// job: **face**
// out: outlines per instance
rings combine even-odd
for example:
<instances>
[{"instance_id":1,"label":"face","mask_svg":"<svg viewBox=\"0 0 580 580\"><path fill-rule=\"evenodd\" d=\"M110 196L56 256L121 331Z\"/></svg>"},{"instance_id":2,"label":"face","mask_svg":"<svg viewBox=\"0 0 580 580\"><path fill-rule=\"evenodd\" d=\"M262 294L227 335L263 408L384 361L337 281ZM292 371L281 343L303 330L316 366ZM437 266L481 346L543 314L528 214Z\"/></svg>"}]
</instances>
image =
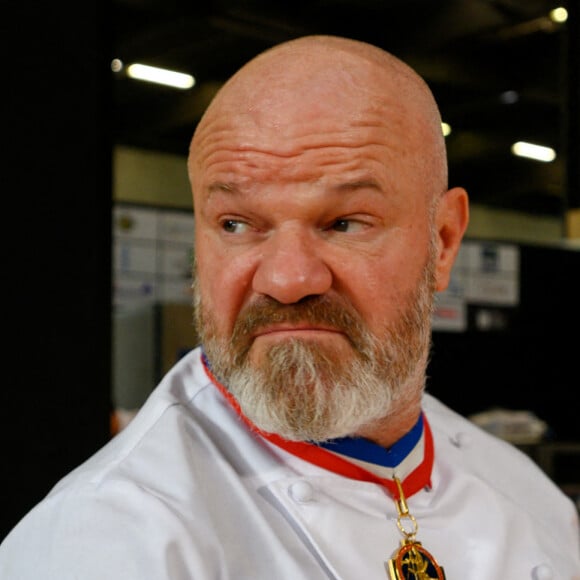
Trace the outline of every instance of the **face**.
<instances>
[{"instance_id":1,"label":"face","mask_svg":"<svg viewBox=\"0 0 580 580\"><path fill-rule=\"evenodd\" d=\"M430 318L440 245L433 200L419 185L412 165L404 161L409 138L398 119L385 125L384 111L361 100L356 92L328 90L325 96L318 80L315 98L300 100L282 90L274 106L257 106L244 115L214 115L194 142L193 181L196 227L196 268L194 289L198 330L214 372L237 399L246 415L264 430L297 440L320 440L356 433L420 398L429 346ZM322 99L338 102L321 108Z\"/></svg>"}]
</instances>

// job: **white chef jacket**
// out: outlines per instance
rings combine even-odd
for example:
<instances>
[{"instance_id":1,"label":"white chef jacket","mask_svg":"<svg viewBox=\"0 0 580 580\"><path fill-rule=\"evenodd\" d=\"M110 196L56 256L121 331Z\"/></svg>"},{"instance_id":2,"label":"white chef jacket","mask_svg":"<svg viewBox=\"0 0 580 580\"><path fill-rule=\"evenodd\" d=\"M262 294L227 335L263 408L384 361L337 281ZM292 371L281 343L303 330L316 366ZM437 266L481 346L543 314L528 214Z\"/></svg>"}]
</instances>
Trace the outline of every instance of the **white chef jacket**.
<instances>
[{"instance_id":1,"label":"white chef jacket","mask_svg":"<svg viewBox=\"0 0 580 580\"><path fill-rule=\"evenodd\" d=\"M0 579L5 580L329 580L386 580L385 564L400 545L401 535L396 524L396 505L386 491L375 483L352 480L309 463L270 444L248 428L208 378L198 348L184 357L158 386L133 421L106 446L65 478L16 526L0 546ZM417 540L442 564L448 580L568 580L580 578L580 550L577 512L573 504L530 459L510 445L486 433L427 394L423 408L433 432L435 455L431 490L424 489L408 499L409 510L418 522Z\"/></svg>"}]
</instances>

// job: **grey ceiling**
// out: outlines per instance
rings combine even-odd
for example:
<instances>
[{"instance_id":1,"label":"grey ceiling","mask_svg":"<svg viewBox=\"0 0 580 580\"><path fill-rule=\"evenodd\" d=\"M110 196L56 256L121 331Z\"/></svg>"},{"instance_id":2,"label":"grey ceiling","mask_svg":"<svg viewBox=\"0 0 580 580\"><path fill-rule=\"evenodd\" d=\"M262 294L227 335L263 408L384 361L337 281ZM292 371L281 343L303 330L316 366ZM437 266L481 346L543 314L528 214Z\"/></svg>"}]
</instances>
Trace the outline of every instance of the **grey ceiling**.
<instances>
[{"instance_id":1,"label":"grey ceiling","mask_svg":"<svg viewBox=\"0 0 580 580\"><path fill-rule=\"evenodd\" d=\"M444 118L455 131L448 138L451 184L466 186L474 202L537 214L558 215L563 211L566 182L566 98L569 67L574 65L567 56L567 26L554 25L546 16L559 3L546 0L296 0L290 3L267 0L209 0L205 2L174 0L113 0L113 54L127 63L138 62L177 69L195 75L198 84L186 93L129 79L119 73L114 80L115 142L185 155L194 126L217 87L246 60L275 43L305 34L320 33L338 34L372 42L389 50L409 62L426 78L439 102ZM510 143L524 139L551 146L560 154L554 163L544 164L511 156Z\"/></svg>"}]
</instances>

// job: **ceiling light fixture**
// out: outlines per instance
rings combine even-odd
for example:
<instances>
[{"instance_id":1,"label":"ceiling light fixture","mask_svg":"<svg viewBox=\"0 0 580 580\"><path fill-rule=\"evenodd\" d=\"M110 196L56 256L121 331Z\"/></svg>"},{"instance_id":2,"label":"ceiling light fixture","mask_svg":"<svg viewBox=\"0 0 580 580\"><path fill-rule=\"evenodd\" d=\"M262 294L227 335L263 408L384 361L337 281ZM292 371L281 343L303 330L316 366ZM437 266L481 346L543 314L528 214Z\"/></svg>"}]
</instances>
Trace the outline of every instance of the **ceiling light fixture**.
<instances>
[{"instance_id":1,"label":"ceiling light fixture","mask_svg":"<svg viewBox=\"0 0 580 580\"><path fill-rule=\"evenodd\" d=\"M444 122L441 122L441 126L444 137L447 137L452 131L451 127L448 123Z\"/></svg>"},{"instance_id":2,"label":"ceiling light fixture","mask_svg":"<svg viewBox=\"0 0 580 580\"><path fill-rule=\"evenodd\" d=\"M122 71L124 66L124 64L121 59L115 58L111 61L111 69L114 73L118 73Z\"/></svg>"},{"instance_id":3,"label":"ceiling light fixture","mask_svg":"<svg viewBox=\"0 0 580 580\"><path fill-rule=\"evenodd\" d=\"M543 162L550 162L555 160L556 156L555 150L549 147L539 145L523 141L518 141L512 145L511 150L514 155L531 159Z\"/></svg>"},{"instance_id":4,"label":"ceiling light fixture","mask_svg":"<svg viewBox=\"0 0 580 580\"><path fill-rule=\"evenodd\" d=\"M128 76L131 78L181 89L188 89L194 86L195 82L195 78L191 75L170 70L142 64L135 63L128 66L126 70Z\"/></svg>"},{"instance_id":5,"label":"ceiling light fixture","mask_svg":"<svg viewBox=\"0 0 580 580\"><path fill-rule=\"evenodd\" d=\"M552 21L556 23L563 23L567 21L568 17L568 13L565 7L558 7L550 11L549 16Z\"/></svg>"}]
</instances>

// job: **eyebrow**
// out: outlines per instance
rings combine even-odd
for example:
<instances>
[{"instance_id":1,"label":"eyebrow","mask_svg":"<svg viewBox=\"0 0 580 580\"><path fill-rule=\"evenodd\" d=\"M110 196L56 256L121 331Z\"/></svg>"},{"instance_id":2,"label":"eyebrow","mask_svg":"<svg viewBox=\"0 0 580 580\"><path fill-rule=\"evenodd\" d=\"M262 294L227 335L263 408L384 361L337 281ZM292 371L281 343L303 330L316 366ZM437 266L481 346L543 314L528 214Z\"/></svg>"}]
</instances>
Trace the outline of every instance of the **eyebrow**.
<instances>
[{"instance_id":1,"label":"eyebrow","mask_svg":"<svg viewBox=\"0 0 580 580\"><path fill-rule=\"evenodd\" d=\"M364 189L370 189L378 191L383 191L380 185L375 179L370 178L368 179L364 179L341 183L331 186L330 189L339 192L349 192ZM224 182L218 181L210 184L208 188L208 192L210 196L214 193L218 192L223 193L239 194L240 192L238 185L232 182Z\"/></svg>"},{"instance_id":2,"label":"eyebrow","mask_svg":"<svg viewBox=\"0 0 580 580\"><path fill-rule=\"evenodd\" d=\"M330 188L338 192L346 192L346 193L362 189L370 189L381 193L382 189L379 182L371 178L367 179L357 180L349 182L340 183Z\"/></svg>"},{"instance_id":3,"label":"eyebrow","mask_svg":"<svg viewBox=\"0 0 580 580\"><path fill-rule=\"evenodd\" d=\"M240 192L239 187L235 183L231 182L223 182L217 181L219 182L214 182L209 185L208 190L209 196L217 192L228 193L236 194Z\"/></svg>"}]
</instances>

